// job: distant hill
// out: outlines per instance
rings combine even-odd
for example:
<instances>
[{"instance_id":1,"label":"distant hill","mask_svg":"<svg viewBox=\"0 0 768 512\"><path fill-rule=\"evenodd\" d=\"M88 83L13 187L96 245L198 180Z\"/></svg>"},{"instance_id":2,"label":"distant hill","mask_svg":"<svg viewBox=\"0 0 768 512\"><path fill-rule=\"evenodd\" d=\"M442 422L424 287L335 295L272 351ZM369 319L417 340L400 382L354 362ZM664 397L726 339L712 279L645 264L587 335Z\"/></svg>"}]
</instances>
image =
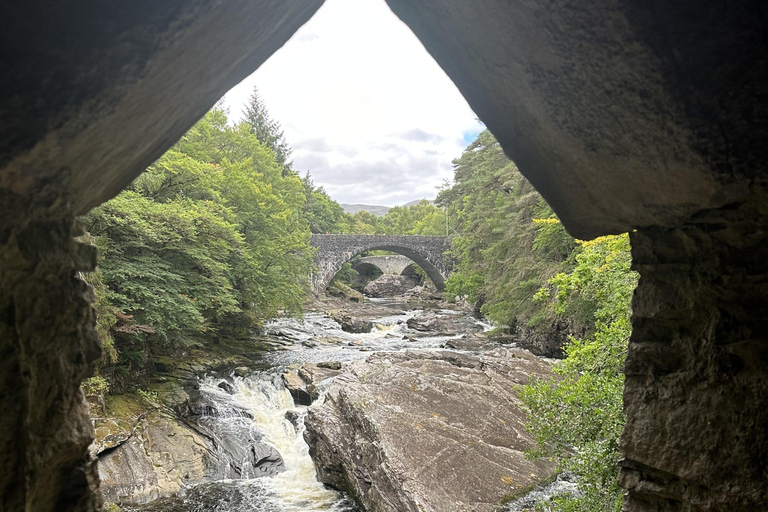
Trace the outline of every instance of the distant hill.
<instances>
[{"instance_id":1,"label":"distant hill","mask_svg":"<svg viewBox=\"0 0 768 512\"><path fill-rule=\"evenodd\" d=\"M346 213L353 215L358 212L363 210L373 214L380 217L385 216L390 207L373 205L357 204L340 204Z\"/></svg>"},{"instance_id":2,"label":"distant hill","mask_svg":"<svg viewBox=\"0 0 768 512\"><path fill-rule=\"evenodd\" d=\"M366 211L376 216L381 217L385 215L390 208L385 206L358 204L340 204L346 213L353 215L360 211ZM423 200L420 199L409 202L402 206L413 206L418 204ZM434 200L428 200L429 204L434 204Z\"/></svg>"}]
</instances>

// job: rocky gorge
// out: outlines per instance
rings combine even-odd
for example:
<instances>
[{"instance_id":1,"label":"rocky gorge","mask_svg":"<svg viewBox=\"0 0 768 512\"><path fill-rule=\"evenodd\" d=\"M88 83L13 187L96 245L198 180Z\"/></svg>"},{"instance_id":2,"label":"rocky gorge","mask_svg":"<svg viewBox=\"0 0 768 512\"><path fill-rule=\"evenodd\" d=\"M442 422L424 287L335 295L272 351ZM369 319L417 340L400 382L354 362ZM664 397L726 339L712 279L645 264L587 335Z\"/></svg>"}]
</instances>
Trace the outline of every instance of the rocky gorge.
<instances>
[{"instance_id":1,"label":"rocky gorge","mask_svg":"<svg viewBox=\"0 0 768 512\"><path fill-rule=\"evenodd\" d=\"M556 468L552 462L526 460L525 451L533 447L515 387L548 375L551 363L510 344L509 337L488 336L489 327L461 310L424 297L411 299L375 299L357 304L330 299L314 304L302 319L281 319L269 324L264 332L229 348L230 355L192 363L170 361L137 398L111 397L111 417L96 415L97 439L91 451L98 458L104 498L122 510L166 512L217 508L223 511L384 511L487 512L501 510L504 503L554 479Z\"/></svg>"}]
</instances>

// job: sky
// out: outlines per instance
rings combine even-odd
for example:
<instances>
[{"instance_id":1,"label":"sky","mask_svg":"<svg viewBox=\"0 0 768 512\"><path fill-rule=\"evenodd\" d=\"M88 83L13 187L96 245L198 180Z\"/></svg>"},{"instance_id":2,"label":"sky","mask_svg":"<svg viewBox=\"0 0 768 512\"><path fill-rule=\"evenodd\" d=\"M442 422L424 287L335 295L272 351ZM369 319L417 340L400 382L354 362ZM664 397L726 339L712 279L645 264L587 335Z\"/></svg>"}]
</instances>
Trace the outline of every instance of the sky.
<instances>
[{"instance_id":1,"label":"sky","mask_svg":"<svg viewBox=\"0 0 768 512\"><path fill-rule=\"evenodd\" d=\"M383 0L327 0L314 17L263 65L223 97L231 118L238 119L255 85L273 118L281 124L288 144L293 148L292 158L295 169L303 175L308 171L316 185L320 185L338 202L390 206L401 205L416 199L433 199L444 180L453 178L452 162L483 128L458 90L405 24L394 15Z\"/></svg>"}]
</instances>

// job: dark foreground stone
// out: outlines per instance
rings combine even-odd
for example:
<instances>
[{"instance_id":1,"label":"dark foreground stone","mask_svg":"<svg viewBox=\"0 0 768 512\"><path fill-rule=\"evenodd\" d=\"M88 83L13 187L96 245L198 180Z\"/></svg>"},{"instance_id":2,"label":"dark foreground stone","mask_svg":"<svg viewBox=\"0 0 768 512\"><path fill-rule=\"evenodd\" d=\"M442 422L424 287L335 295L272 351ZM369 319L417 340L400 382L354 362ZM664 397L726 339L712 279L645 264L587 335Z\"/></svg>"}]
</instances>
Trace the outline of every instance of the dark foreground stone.
<instances>
[{"instance_id":1,"label":"dark foreground stone","mask_svg":"<svg viewBox=\"0 0 768 512\"><path fill-rule=\"evenodd\" d=\"M356 362L347 367L331 386L324 405L310 408L306 420L305 437L316 465L320 481L351 494L370 512L490 512L496 510L504 500L550 477L556 468L550 462L525 460L524 451L533 447L532 437L524 430L524 418L514 385L528 383L529 375L546 376L549 372L549 365L524 351L515 349L498 349L479 357L452 352L432 353L415 351L396 354L375 354L366 361Z\"/></svg>"}]
</instances>

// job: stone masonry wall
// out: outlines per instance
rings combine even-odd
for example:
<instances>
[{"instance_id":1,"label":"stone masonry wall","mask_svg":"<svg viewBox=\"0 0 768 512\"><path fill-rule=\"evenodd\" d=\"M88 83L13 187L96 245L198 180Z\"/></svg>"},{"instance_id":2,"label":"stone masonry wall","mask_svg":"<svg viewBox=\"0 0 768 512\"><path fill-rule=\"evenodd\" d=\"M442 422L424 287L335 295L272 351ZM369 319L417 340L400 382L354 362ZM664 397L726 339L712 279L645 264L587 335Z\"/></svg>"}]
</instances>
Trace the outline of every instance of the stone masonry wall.
<instances>
[{"instance_id":1,"label":"stone masonry wall","mask_svg":"<svg viewBox=\"0 0 768 512\"><path fill-rule=\"evenodd\" d=\"M56 511L91 511L100 509L101 502L94 462L86 450L92 439L92 428L79 382L90 373L92 364L102 353L94 328L95 320L90 304L92 291L79 277L77 272L93 270L96 262L96 248L77 243L72 238L79 234L68 202L59 196L60 188L42 186L32 201L0 189L0 363L1 386L0 407L0 510Z\"/></svg>"},{"instance_id":2,"label":"stone masonry wall","mask_svg":"<svg viewBox=\"0 0 768 512\"><path fill-rule=\"evenodd\" d=\"M624 510L628 512L663 511L751 512L766 509L768 502L768 264L767 199L703 213L693 223L678 229L650 228L631 233L634 266L642 275L633 300L633 329L626 366L624 401L627 423L622 439L623 465L620 483L629 491Z\"/></svg>"}]
</instances>

